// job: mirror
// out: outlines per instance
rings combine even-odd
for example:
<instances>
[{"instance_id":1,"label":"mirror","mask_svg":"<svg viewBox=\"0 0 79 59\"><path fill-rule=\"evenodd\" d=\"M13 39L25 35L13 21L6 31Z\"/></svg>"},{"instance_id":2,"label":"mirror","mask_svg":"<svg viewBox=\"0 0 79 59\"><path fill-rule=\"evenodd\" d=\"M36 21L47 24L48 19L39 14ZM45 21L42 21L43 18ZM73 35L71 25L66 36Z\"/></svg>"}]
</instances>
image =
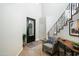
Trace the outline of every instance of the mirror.
<instances>
[{"instance_id":1,"label":"mirror","mask_svg":"<svg viewBox=\"0 0 79 59\"><path fill-rule=\"evenodd\" d=\"M29 36L33 36L34 34L34 22L31 20L29 20L28 28L29 30Z\"/></svg>"}]
</instances>

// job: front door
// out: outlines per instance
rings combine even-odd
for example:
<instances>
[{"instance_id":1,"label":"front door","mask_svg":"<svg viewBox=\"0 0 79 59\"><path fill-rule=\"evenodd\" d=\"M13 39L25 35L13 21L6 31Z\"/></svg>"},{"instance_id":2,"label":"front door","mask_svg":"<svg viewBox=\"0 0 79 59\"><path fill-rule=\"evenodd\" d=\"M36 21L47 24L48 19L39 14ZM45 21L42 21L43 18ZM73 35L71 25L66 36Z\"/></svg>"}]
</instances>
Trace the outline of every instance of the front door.
<instances>
[{"instance_id":1,"label":"front door","mask_svg":"<svg viewBox=\"0 0 79 59\"><path fill-rule=\"evenodd\" d=\"M27 18L27 43L29 43L33 41L35 41L35 19L28 17Z\"/></svg>"}]
</instances>

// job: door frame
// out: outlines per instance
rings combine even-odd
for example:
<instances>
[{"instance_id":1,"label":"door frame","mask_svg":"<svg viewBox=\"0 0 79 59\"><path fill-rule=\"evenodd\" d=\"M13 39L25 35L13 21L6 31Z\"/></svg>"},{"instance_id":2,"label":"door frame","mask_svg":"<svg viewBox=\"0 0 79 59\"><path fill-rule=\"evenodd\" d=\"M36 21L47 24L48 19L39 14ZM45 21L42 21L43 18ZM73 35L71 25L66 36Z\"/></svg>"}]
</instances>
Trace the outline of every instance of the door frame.
<instances>
[{"instance_id":1,"label":"door frame","mask_svg":"<svg viewBox=\"0 0 79 59\"><path fill-rule=\"evenodd\" d=\"M36 38L36 20L34 18L28 17L26 19L27 25L26 25L28 30L28 28L28 21L30 20L34 21L34 42ZM26 31L27 36L27 40L28 40L28 33L27 35L28 31L27 29ZM28 43L29 42L27 42L27 43Z\"/></svg>"}]
</instances>

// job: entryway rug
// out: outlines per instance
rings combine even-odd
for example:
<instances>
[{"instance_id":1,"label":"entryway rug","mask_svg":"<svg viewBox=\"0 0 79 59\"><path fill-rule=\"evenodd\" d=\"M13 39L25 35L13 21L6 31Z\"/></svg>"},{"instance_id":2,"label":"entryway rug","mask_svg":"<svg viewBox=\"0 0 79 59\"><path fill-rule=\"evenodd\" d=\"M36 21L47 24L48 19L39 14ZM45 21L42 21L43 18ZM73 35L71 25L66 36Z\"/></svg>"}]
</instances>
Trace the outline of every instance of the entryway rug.
<instances>
[{"instance_id":1,"label":"entryway rug","mask_svg":"<svg viewBox=\"0 0 79 59\"><path fill-rule=\"evenodd\" d=\"M41 43L43 42L41 41L34 41L36 42L27 43L26 46L30 48L31 48L35 47Z\"/></svg>"}]
</instances>

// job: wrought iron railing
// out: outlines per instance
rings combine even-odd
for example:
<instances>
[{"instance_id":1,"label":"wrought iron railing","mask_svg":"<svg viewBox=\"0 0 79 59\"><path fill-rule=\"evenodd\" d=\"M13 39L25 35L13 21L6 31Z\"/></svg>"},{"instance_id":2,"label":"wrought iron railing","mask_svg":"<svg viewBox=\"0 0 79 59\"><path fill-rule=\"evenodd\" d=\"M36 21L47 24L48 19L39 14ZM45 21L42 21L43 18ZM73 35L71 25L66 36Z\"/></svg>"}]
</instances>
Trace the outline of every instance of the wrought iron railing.
<instances>
[{"instance_id":1,"label":"wrought iron railing","mask_svg":"<svg viewBox=\"0 0 79 59\"><path fill-rule=\"evenodd\" d=\"M62 14L57 21L51 28L48 33L49 36L57 35L64 27L68 25L67 23L72 20L72 17L79 12L79 3L69 3L66 9Z\"/></svg>"}]
</instances>

